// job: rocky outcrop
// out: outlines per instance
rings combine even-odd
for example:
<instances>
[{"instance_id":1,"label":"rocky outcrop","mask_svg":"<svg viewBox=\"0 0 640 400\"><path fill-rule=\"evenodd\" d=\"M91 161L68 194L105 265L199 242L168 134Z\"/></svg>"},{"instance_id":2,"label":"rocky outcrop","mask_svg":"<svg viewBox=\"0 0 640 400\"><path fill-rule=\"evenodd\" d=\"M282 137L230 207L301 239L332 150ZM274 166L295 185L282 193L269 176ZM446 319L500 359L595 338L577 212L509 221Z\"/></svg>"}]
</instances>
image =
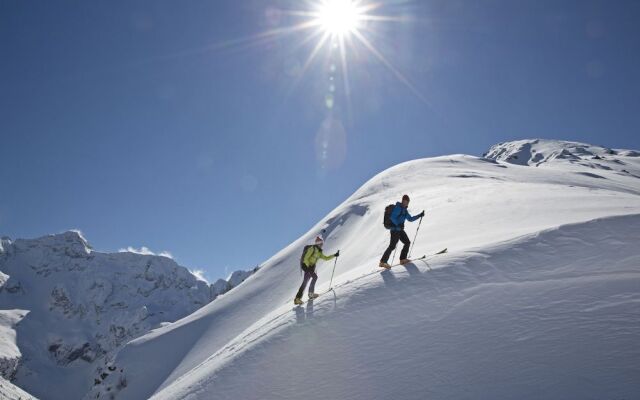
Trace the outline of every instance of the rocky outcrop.
<instances>
[{"instance_id":1,"label":"rocky outcrop","mask_svg":"<svg viewBox=\"0 0 640 400\"><path fill-rule=\"evenodd\" d=\"M0 303L3 308L29 310L29 314L17 328L17 342L14 335L14 345L23 350L23 357L0 357L0 374L8 379L16 378L17 384L30 391L30 377L48 373L46 369L55 368L61 369L60 375L68 379L61 383L77 384L76 380L84 379L75 367L85 365L91 369L101 368L124 344L167 322L172 322L188 315L239 284L255 271L234 272L228 280L222 280L211 286L168 257L129 252L105 253L94 251L78 231L70 231L35 239L1 240L0 246ZM80 387L90 388L91 382L83 382ZM23 373L16 376L18 365Z\"/></svg>"}]
</instances>

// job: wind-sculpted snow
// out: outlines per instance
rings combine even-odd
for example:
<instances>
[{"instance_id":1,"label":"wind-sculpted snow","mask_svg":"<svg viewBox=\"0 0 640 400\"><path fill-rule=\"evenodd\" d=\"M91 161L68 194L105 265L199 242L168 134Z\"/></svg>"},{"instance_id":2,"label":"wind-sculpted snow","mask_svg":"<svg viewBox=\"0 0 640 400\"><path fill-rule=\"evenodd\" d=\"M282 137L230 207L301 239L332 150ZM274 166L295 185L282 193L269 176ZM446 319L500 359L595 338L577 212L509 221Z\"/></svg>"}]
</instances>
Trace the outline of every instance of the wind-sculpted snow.
<instances>
[{"instance_id":1,"label":"wind-sculpted snow","mask_svg":"<svg viewBox=\"0 0 640 400\"><path fill-rule=\"evenodd\" d=\"M640 397L640 350L637 334L640 329L640 254L636 249L640 239L640 214L570 225L527 236L476 251L440 256L388 271L376 272L336 285L335 290L302 307L283 306L239 336L194 369L157 394L154 399L208 399L215 392L215 399L299 399L302 392L307 399L507 399L631 399Z\"/></svg>"},{"instance_id":2,"label":"wind-sculpted snow","mask_svg":"<svg viewBox=\"0 0 640 400\"><path fill-rule=\"evenodd\" d=\"M566 322L572 335L591 324L600 329L610 322L614 331L631 332L638 317L627 306L637 301L618 278L623 276L636 286L637 260L632 254L637 238L640 203L640 165L632 150L612 150L615 154L602 154L586 146L584 152L562 142L545 141L544 163L538 168L510 163L507 159L454 155L405 162L376 175L300 238L265 262L259 271L239 287L179 321L161 327L125 345L114 361L115 371L86 397L113 395L116 399L245 398L428 398L430 393L442 398L449 391L456 398L513 398L517 394L563 399L575 389L580 376L594 377L592 360L610 349L617 349L607 366L618 375L607 373L600 392L639 394L628 378L638 371L620 349L630 344L629 336L607 332L609 343L605 349L590 337L582 338L582 357L569 337L559 334ZM427 210L412 254L419 255L449 247L450 255L432 260L432 272L423 264L379 274L377 264L389 238L381 223L385 206L398 200L405 192L411 196L410 213ZM301 280L298 264L302 248L325 229L325 252L341 251L333 282L336 290L303 307L293 308L292 298ZM326 292L334 263L319 263L317 291ZM561 354L566 360L536 358L535 351L547 337L554 346L541 348L541 355ZM604 313L583 311L602 306L614 311L615 316L603 323ZM492 350L505 357L504 368L486 369L501 359L487 358ZM526 331L536 325L532 321L546 321L532 339L527 343ZM517 359L531 353L522 375L517 374ZM603 300L578 302L593 288ZM625 304L621 312L608 306L610 298ZM540 142L529 141L528 154L539 151ZM468 377L459 387L455 367ZM514 340L523 347L501 345L500 340ZM417 223L406 225L409 236L413 239ZM568 376L567 385L561 386L553 376ZM631 326L620 325L625 316L631 318ZM501 144L505 148L520 148L520 144ZM509 322L523 325L515 333ZM533 320L525 320L528 311L537 315ZM566 299L567 308L553 310ZM485 315L490 325L472 314ZM546 365L555 375L542 373ZM582 224L603 217L603 222ZM576 278L586 271L585 281ZM624 229L617 235L613 226ZM568 350L554 348L562 343ZM600 236L594 226L604 229Z\"/></svg>"}]
</instances>

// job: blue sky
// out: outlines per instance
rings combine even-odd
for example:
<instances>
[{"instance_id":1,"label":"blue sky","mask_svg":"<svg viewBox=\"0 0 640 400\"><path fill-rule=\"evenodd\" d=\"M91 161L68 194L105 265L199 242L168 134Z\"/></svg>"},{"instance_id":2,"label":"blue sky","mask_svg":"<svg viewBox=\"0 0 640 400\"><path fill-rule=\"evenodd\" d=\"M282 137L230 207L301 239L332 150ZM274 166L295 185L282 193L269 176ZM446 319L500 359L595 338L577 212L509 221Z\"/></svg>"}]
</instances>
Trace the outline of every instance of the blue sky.
<instances>
[{"instance_id":1,"label":"blue sky","mask_svg":"<svg viewBox=\"0 0 640 400\"><path fill-rule=\"evenodd\" d=\"M373 175L397 163L411 159L453 153L482 154L492 144L506 140L535 137L575 140L621 148L640 148L640 1L387 1L371 14L402 17L402 21L368 23L360 28L374 47L409 81L413 91L362 45L346 46L350 93L347 97L342 65L328 46L323 47L302 75L303 66L318 41L307 30L255 40L259 33L289 27L302 20L281 11L305 8L305 2L268 0L164 1L1 1L0 7L0 235L32 237L79 228L97 250L113 251L130 246L170 251L181 265L204 269L211 280L235 269L255 266L301 235ZM335 85L333 108L326 107L331 84ZM328 145L324 154L320 146L324 139Z\"/></svg>"}]
</instances>

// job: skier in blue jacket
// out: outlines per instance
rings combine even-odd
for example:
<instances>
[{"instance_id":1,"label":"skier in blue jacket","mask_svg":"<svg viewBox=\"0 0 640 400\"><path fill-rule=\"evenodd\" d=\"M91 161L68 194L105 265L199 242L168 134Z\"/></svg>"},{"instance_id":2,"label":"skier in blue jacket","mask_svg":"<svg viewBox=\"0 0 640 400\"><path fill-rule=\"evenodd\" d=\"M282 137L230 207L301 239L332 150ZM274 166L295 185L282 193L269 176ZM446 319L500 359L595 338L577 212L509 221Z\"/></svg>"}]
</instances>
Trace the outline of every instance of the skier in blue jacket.
<instances>
[{"instance_id":1,"label":"skier in blue jacket","mask_svg":"<svg viewBox=\"0 0 640 400\"><path fill-rule=\"evenodd\" d=\"M421 218L425 215L424 211L416 216L411 216L407 210L410 200L409 196L405 194L402 199L402 202L397 202L391 213L390 218L393 225L390 229L390 244L384 253L380 262L379 266L387 269L392 267L387 263L392 251L396 248L398 241L402 241L403 245L400 256L400 263L404 265L410 261L407 258L411 243L404 229L404 222L407 220L411 222Z\"/></svg>"}]
</instances>

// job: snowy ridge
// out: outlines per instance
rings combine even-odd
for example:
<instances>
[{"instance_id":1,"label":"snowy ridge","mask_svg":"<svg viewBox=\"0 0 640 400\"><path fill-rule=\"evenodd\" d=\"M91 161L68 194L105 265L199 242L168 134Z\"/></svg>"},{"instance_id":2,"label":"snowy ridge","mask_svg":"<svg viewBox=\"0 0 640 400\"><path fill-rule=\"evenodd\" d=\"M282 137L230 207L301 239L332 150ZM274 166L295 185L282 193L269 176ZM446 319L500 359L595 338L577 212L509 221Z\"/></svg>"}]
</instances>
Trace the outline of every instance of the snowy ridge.
<instances>
[{"instance_id":1,"label":"snowy ridge","mask_svg":"<svg viewBox=\"0 0 640 400\"><path fill-rule=\"evenodd\" d=\"M492 146L485 156L489 159L520 165L539 166L550 163L558 162L573 163L593 169L598 169L610 171L616 171L629 174L624 166L631 162L637 168L640 162L640 152L629 150L619 150L577 142L537 139L530 139L503 143Z\"/></svg>"},{"instance_id":2,"label":"snowy ridge","mask_svg":"<svg viewBox=\"0 0 640 400\"><path fill-rule=\"evenodd\" d=\"M246 270L239 270L235 271L226 279L219 279L211 285L211 294L212 300L216 298L221 295L226 293L243 282L260 268L258 266L253 269L245 271Z\"/></svg>"},{"instance_id":3,"label":"snowy ridge","mask_svg":"<svg viewBox=\"0 0 640 400\"><path fill-rule=\"evenodd\" d=\"M0 310L0 377L10 380L14 378L21 359L21 353L16 343L16 336L15 327L19 321L23 319L28 312L25 310Z\"/></svg>"},{"instance_id":4,"label":"snowy ridge","mask_svg":"<svg viewBox=\"0 0 640 400\"><path fill-rule=\"evenodd\" d=\"M10 238L6 237L2 237L1 239L0 237L0 257L2 257L5 252L4 248L9 246L11 245L11 241Z\"/></svg>"},{"instance_id":5,"label":"snowy ridge","mask_svg":"<svg viewBox=\"0 0 640 400\"><path fill-rule=\"evenodd\" d=\"M5 379L0 377L0 399L7 400L37 400L37 398L29 394Z\"/></svg>"},{"instance_id":6,"label":"snowy ridge","mask_svg":"<svg viewBox=\"0 0 640 400\"><path fill-rule=\"evenodd\" d=\"M420 399L431 393L436 398L476 398L468 393L487 393L487 398L536 396L542 392L528 389L545 386L542 397L564 398L589 392L577 391L582 375L595 380L592 356L604 354L595 350L581 358L574 346L563 352L557 346L572 343L557 328L566 323L572 332L584 332L583 346L604 349L594 338L598 329L607 329L610 346L626 346L640 318L630 306L639 300L626 284L637 288L638 260L636 251L640 205L640 165L634 151L617 150L605 160L626 170L594 167L575 150L580 162L549 156L541 169L506 162L507 151L496 150L482 158L458 155L410 161L376 175L307 233L264 263L260 270L237 289L175 323L167 324L127 344L113 361L117 371L85 397L96 398L108 394L118 399L155 398L159 399L258 398L337 398L356 399L389 398ZM381 224L384 207L405 193L412 197L411 214L428 211L413 251L416 256L449 247L451 254L381 274L376 265L389 239ZM301 308L290 304L301 279L297 265L302 247L325 228L327 253L342 250L331 292ZM598 391L638 396L640 389L628 377L637 373L633 351L628 357L616 348L606 366L612 371ZM331 264L319 264L318 292L327 291ZM544 140L548 155L559 154L574 144ZM565 369L533 356L537 352L543 355L563 354ZM500 360L512 360L498 375L495 367L480 375L464 365L482 368L500 364ZM515 360L527 349L532 358L519 376ZM537 331L533 322L519 318L535 312L544 323ZM454 367L465 369L469 380L458 384ZM568 383L563 386L541 367L546 365ZM508 321L529 328L513 336ZM568 311L556 315L553 304L565 304ZM501 148L519 151L521 144L501 144ZM585 326L576 315L591 318ZM407 224L410 238L417 225ZM543 142L527 141L533 148ZM593 289L594 295L581 301Z\"/></svg>"},{"instance_id":7,"label":"snowy ridge","mask_svg":"<svg viewBox=\"0 0 640 400\"><path fill-rule=\"evenodd\" d=\"M19 239L12 241L3 237L0 259L0 307L6 310L0 311L0 371L5 378L14 379L16 383L36 396L51 399L71 399L80 397L109 373L110 361L117 350L127 342L165 323L174 321L189 314L208 303L221 293L167 257L126 252L104 253L94 251L78 231L71 231L34 239ZM224 292L237 285L251 273L244 271L233 276L236 280L225 285ZM51 387L60 388L52 392Z\"/></svg>"},{"instance_id":8,"label":"snowy ridge","mask_svg":"<svg viewBox=\"0 0 640 400\"><path fill-rule=\"evenodd\" d=\"M291 389L291 382L305 382L310 371L314 371L314 384L305 388L305 396L312 398L420 399L426 396L437 399L466 398L520 398L533 392L537 398L624 398L640 389L633 376L639 371L640 348L636 345L633 333L640 325L640 294L635 290L640 284L640 257L633 241L640 241L640 232L632 226L640 224L640 214L569 225L516 239L488 249L479 254L440 257L393 271L371 274L337 285L334 291L295 310L285 307L254 326L153 398L205 398L207 393L223 393L216 398L260 399L265 392L273 399L298 397ZM389 383L389 362L406 365L403 375L410 385ZM587 384L581 376L569 373L576 366L588 367L598 379ZM612 246L619 256L613 263L600 249L603 242ZM562 321L562 334L551 335L558 321ZM367 373L350 373L354 363ZM504 338L496 355L496 338ZM585 352L573 351L596 346L594 350ZM526 259L533 252L537 253L535 261ZM250 387L241 383L247 380L254 382ZM470 395L468 387L474 387L476 392ZM411 329L402 329L409 322Z\"/></svg>"}]
</instances>

